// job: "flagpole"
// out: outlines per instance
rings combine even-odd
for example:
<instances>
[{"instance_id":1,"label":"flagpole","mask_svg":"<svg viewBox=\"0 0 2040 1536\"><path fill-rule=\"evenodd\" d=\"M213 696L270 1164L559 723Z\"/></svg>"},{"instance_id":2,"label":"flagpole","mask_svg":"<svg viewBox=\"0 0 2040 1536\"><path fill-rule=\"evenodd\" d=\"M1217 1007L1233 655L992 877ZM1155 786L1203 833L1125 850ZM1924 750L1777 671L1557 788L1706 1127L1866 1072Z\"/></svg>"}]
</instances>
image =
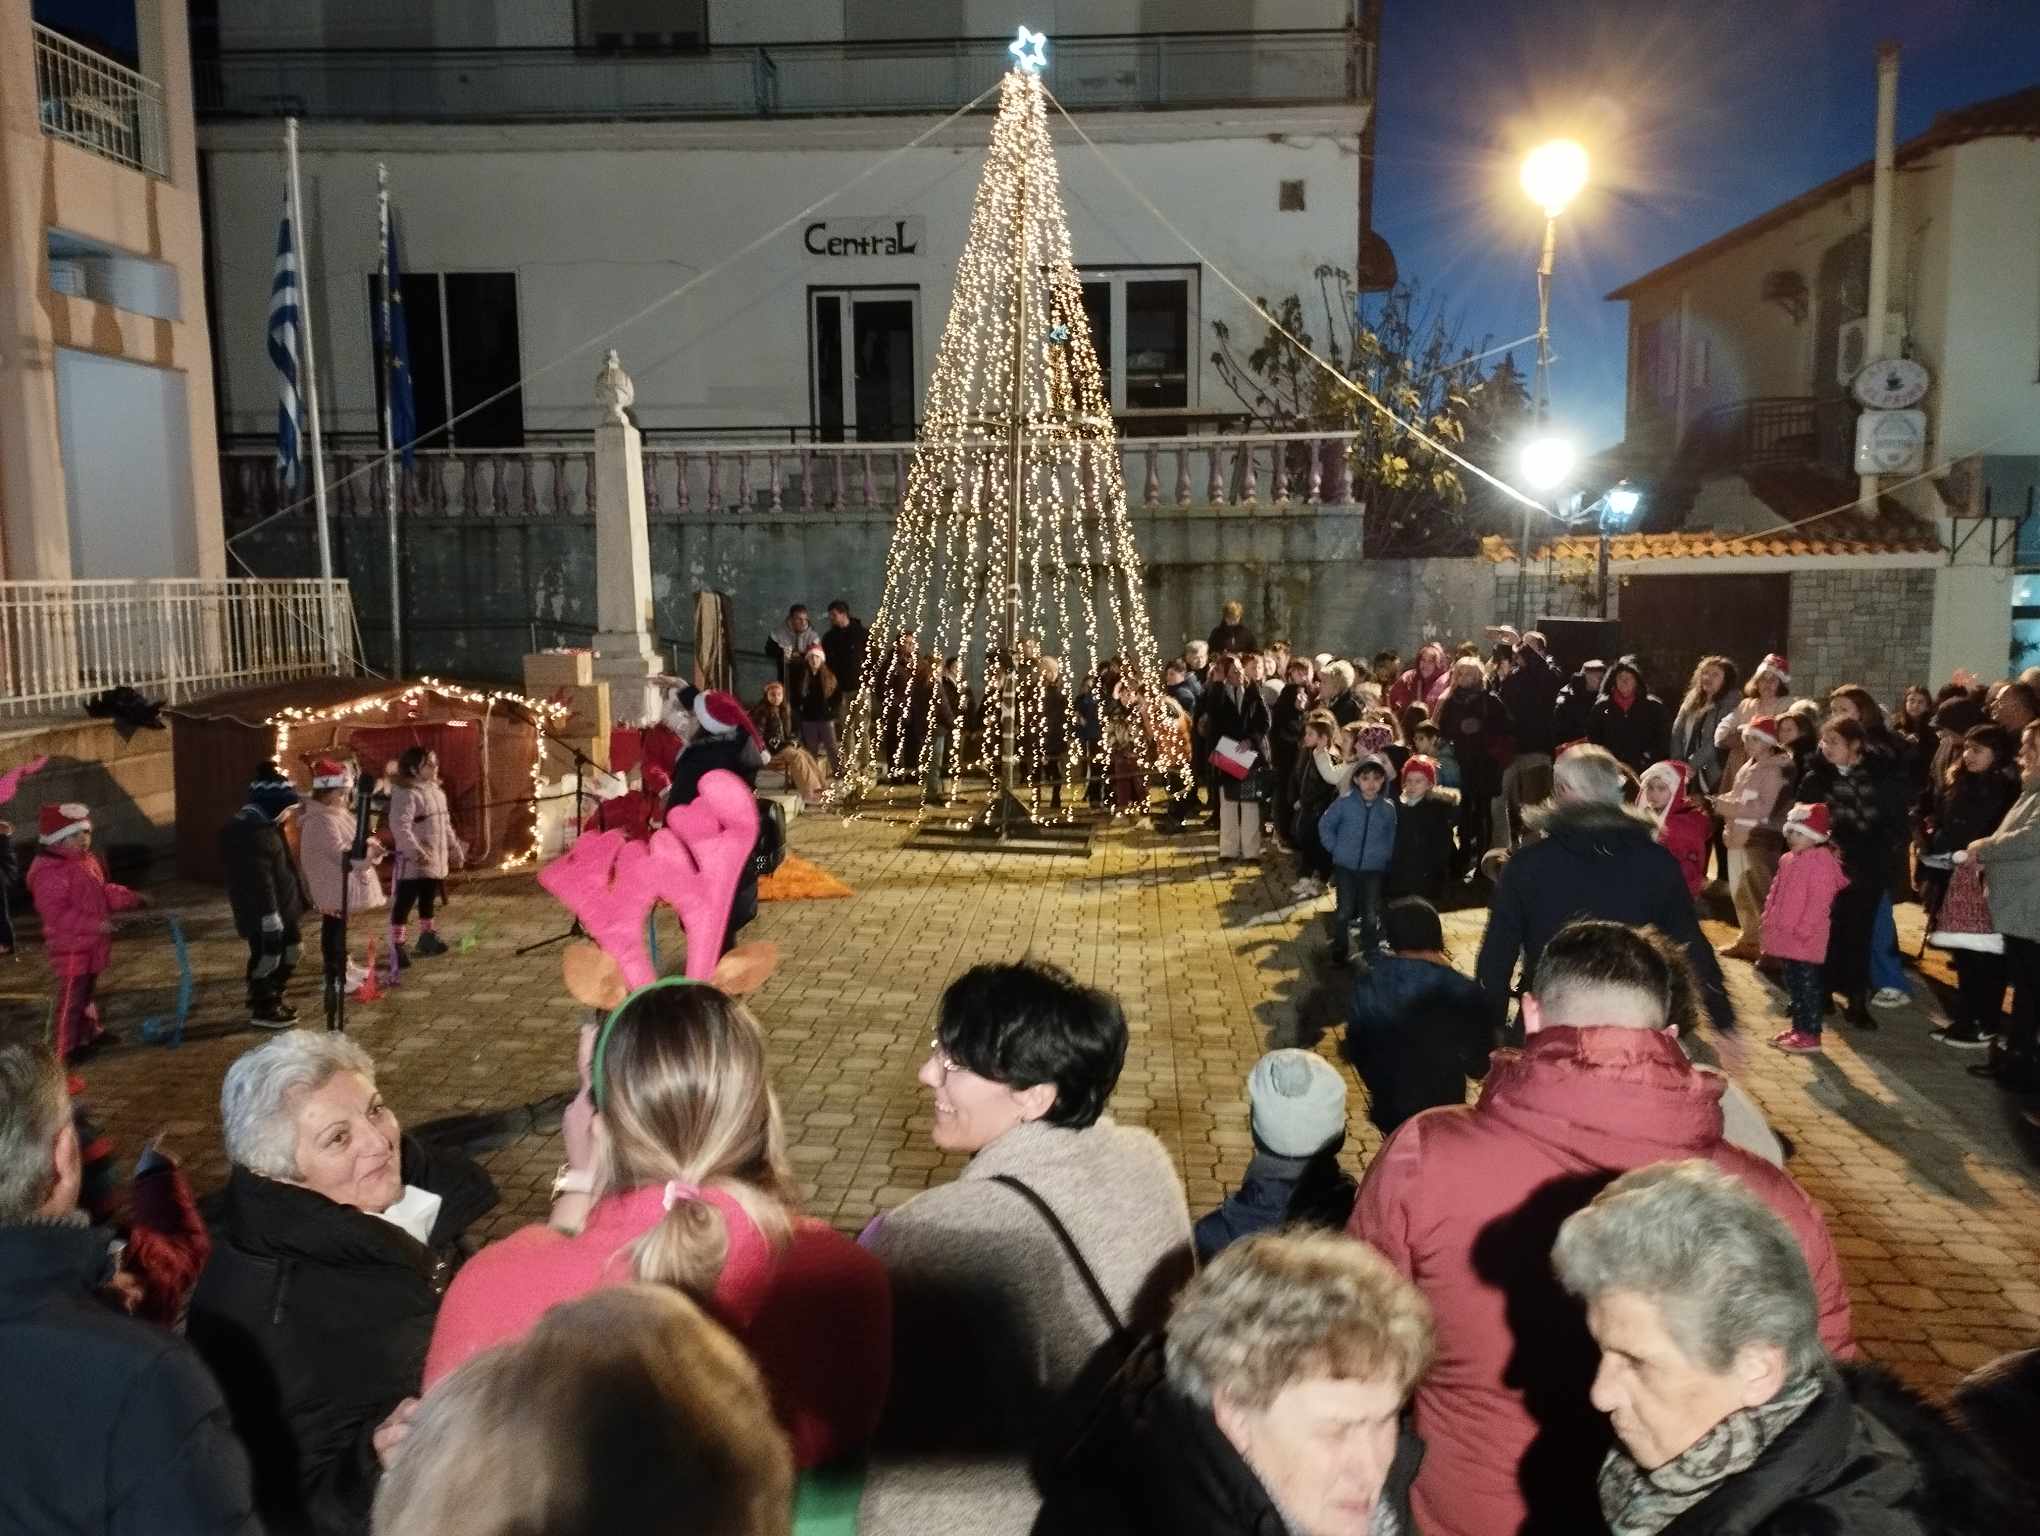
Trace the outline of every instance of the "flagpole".
<instances>
[{"instance_id":1,"label":"flagpole","mask_svg":"<svg viewBox=\"0 0 2040 1536\"><path fill-rule=\"evenodd\" d=\"M378 180L380 293L378 333L382 387L381 429L383 452L391 633L390 665L393 677L402 678L403 664L397 481L398 462L393 438L391 344L391 277L390 264L391 232L386 163L377 163Z\"/></svg>"},{"instance_id":2,"label":"flagpole","mask_svg":"<svg viewBox=\"0 0 2040 1536\"><path fill-rule=\"evenodd\" d=\"M311 304L309 244L303 216L298 151L298 121L294 116L285 119L288 189L297 267L297 306L310 465L318 547L327 670L339 671L340 641L334 590Z\"/></svg>"}]
</instances>

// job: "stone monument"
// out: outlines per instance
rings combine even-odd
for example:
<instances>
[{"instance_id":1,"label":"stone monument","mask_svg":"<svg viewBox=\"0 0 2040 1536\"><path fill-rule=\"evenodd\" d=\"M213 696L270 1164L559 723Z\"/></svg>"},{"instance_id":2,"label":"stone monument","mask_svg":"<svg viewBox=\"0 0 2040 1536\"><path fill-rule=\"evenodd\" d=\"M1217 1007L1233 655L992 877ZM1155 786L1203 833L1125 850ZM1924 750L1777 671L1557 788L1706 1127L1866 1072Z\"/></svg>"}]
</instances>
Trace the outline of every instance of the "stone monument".
<instances>
[{"instance_id":1,"label":"stone monument","mask_svg":"<svg viewBox=\"0 0 2040 1536\"><path fill-rule=\"evenodd\" d=\"M634 398L634 384L621 367L618 353L611 349L594 386L599 415L595 433L596 574L598 630L593 639L595 680L608 686L610 719L626 723L658 718L664 667L656 636L640 433L627 411Z\"/></svg>"}]
</instances>

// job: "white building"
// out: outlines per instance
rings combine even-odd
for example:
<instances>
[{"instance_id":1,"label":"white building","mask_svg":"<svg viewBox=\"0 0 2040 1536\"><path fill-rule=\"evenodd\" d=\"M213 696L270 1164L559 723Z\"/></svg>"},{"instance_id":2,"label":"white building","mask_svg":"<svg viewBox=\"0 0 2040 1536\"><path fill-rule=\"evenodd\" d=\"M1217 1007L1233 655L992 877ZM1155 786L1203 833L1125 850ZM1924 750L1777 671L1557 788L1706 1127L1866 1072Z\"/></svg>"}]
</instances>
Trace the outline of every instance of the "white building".
<instances>
[{"instance_id":1,"label":"white building","mask_svg":"<svg viewBox=\"0 0 2040 1536\"><path fill-rule=\"evenodd\" d=\"M1629 303L1628 470L1690 504L1680 529L1617 540L1616 561L1638 571L1821 572L1825 600L1790 618L1794 653L1825 646L1837 585L1859 594L1854 607L1894 658L1888 675L1942 680L1958 665L1997 676L2014 650L2021 666L2040 659L2040 580L2017 572L2040 565L2039 510L2040 456L2040 87L1939 115L1926 133L1897 147L1888 340L1879 348L1866 323L1872 166L1867 162L1629 283L1608 297ZM1855 418L1848 381L1865 362L1902 354L1930 371L1923 475L1890 478L1883 514L1813 515L1853 499ZM1932 573L1932 614L1893 612L1876 595L1905 568Z\"/></svg>"},{"instance_id":2,"label":"white building","mask_svg":"<svg viewBox=\"0 0 2040 1536\"><path fill-rule=\"evenodd\" d=\"M286 111L301 115L307 234L327 432L366 441L378 424L371 279L377 269L376 164L385 162L398 222L420 429L429 430L533 373L527 385L451 428L458 448L512 448L549 434L585 434L588 386L601 352L573 350L610 328L637 387L636 416L654 438L907 439L940 338L990 126L985 111L936 125L998 79L1018 12L972 0L536 0L514 6L419 0L312 7L285 0L219 0L217 53L199 61L224 431L253 439L271 430L274 387L262 340ZM1056 122L1063 193L1117 412L1134 435L1182 431L1200 416L1239 410L1209 364L1213 319L1250 324L1212 266L1259 295L1315 294L1318 265L1354 268L1360 228L1360 143L1372 95L1372 52L1354 26L1352 0L1040 0L1024 18L1050 35L1048 83L1136 194L1064 122ZM1143 196L1180 228L1187 244L1140 204ZM799 214L754 252L750 243Z\"/></svg>"}]
</instances>

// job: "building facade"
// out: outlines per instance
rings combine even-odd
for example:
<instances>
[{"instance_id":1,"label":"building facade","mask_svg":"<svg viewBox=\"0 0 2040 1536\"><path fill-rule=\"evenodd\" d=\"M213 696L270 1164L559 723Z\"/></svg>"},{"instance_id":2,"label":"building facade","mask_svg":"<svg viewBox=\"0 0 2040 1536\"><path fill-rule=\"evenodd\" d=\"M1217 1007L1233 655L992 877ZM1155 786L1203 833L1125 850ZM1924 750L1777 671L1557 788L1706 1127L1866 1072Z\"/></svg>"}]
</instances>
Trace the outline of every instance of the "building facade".
<instances>
[{"instance_id":1,"label":"building facade","mask_svg":"<svg viewBox=\"0 0 2040 1536\"><path fill-rule=\"evenodd\" d=\"M0 7L0 300L7 340L0 350L0 580L48 582L135 578L220 578L225 568L186 8L180 0L135 0L132 25L113 38L67 34L35 19L42 8L22 2Z\"/></svg>"},{"instance_id":2,"label":"building facade","mask_svg":"<svg viewBox=\"0 0 2040 1536\"><path fill-rule=\"evenodd\" d=\"M2040 339L2040 88L1941 114L1926 133L1897 147L1889 311L1881 340L1867 317L1872 167L1866 163L1619 288L1609 298L1629 304L1629 392L1624 456L1632 473L1667 491L1683 512L1680 528L1745 539L1723 551L1744 558L1775 544L1782 560L1825 560L1834 572L1871 560L1904 558L1935 570L1930 612L1900 609L1902 624L1930 625L1930 671L1938 681L1959 665L1990 675L2040 659L2040 631L2039 583L2021 570L2040 563ZM1886 478L1879 512L1853 508L1857 416L1850 382L1866 363L1892 357L1916 359L1930 373L1922 472Z\"/></svg>"}]
</instances>

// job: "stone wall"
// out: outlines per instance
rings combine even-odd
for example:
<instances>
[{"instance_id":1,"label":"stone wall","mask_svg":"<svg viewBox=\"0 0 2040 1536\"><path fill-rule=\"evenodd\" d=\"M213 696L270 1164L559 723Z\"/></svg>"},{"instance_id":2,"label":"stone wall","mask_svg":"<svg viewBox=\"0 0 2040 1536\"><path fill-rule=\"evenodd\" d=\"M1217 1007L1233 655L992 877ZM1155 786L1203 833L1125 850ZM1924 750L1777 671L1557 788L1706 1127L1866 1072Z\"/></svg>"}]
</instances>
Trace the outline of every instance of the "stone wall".
<instances>
[{"instance_id":1,"label":"stone wall","mask_svg":"<svg viewBox=\"0 0 2040 1536\"><path fill-rule=\"evenodd\" d=\"M95 851L116 878L138 878L158 859L167 865L174 839L173 718L166 716L164 731L140 730L127 737L110 721L80 718L12 728L0 733L0 773L44 755L49 763L23 782L16 797L5 808L5 818L13 823L24 871L32 854L39 812L44 804L78 802L91 809Z\"/></svg>"},{"instance_id":2,"label":"stone wall","mask_svg":"<svg viewBox=\"0 0 2040 1536\"><path fill-rule=\"evenodd\" d=\"M1936 572L1931 569L1837 570L1795 573L1792 578L1788 660L1792 663L1794 694L1822 699L1833 688L1850 682L1863 685L1888 709L1896 707L1909 683L1928 683Z\"/></svg>"}]
</instances>

